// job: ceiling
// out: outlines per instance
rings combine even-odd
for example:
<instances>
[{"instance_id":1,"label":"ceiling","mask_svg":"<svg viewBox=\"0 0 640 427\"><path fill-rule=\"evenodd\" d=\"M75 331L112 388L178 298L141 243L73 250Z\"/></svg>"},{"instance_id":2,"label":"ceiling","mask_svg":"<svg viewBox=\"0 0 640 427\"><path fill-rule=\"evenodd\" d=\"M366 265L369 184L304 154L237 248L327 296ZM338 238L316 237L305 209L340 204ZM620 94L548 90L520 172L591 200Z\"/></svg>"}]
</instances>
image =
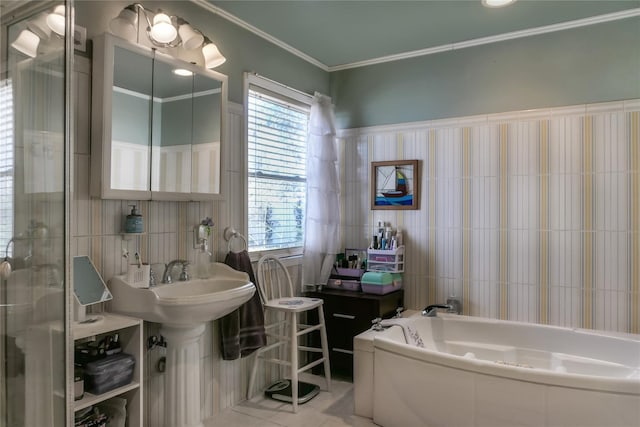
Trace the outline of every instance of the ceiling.
<instances>
[{"instance_id":1,"label":"ceiling","mask_svg":"<svg viewBox=\"0 0 640 427\"><path fill-rule=\"evenodd\" d=\"M278 41L311 62L330 70L354 67L384 57L432 48L443 47L456 43L610 14L638 15L640 11L640 0L563 1L559 0L520 0L509 6L501 8L487 8L482 6L480 0L414 1L349 1L345 0L323 1L306 0L288 1L206 0L224 16Z\"/></svg>"}]
</instances>

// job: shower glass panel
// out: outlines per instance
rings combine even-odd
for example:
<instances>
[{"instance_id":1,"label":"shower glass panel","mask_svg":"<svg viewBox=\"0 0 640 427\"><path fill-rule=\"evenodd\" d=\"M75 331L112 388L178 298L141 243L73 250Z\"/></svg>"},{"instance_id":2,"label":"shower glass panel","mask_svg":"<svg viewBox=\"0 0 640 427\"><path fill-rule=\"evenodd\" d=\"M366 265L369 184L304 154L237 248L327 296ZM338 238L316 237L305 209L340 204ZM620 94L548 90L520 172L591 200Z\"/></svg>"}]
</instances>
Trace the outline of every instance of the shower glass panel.
<instances>
[{"instance_id":1,"label":"shower glass panel","mask_svg":"<svg viewBox=\"0 0 640 427\"><path fill-rule=\"evenodd\" d=\"M66 425L65 260L65 68L64 3L44 2L25 17L18 5L14 15L18 20L3 24L8 46L1 59L0 80L0 256L0 381L0 427L47 426L61 427Z\"/></svg>"}]
</instances>

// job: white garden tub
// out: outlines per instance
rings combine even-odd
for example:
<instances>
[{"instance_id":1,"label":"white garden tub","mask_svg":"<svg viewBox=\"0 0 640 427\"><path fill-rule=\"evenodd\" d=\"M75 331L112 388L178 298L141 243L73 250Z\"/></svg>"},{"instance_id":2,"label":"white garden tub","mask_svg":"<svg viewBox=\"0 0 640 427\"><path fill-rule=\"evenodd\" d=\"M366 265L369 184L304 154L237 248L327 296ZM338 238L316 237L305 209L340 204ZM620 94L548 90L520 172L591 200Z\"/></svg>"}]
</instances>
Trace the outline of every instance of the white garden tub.
<instances>
[{"instance_id":1,"label":"white garden tub","mask_svg":"<svg viewBox=\"0 0 640 427\"><path fill-rule=\"evenodd\" d=\"M374 422L382 426L517 426L640 426L640 335L616 334L446 314L433 319L416 314L408 318L385 321L396 324L381 332L369 331L356 337L354 343L355 410L358 415L372 417Z\"/></svg>"}]
</instances>

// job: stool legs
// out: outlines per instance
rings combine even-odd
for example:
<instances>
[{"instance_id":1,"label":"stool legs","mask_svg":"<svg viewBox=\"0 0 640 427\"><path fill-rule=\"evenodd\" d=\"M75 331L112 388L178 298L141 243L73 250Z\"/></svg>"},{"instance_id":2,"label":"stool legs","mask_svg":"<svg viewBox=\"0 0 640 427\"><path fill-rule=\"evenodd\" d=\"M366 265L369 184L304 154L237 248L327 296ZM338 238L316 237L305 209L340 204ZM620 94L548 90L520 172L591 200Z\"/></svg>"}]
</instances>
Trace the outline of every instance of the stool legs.
<instances>
[{"instance_id":1,"label":"stool legs","mask_svg":"<svg viewBox=\"0 0 640 427\"><path fill-rule=\"evenodd\" d=\"M278 360L270 360L266 359L265 361L279 363L282 375L286 366L290 366L291 395L292 413L297 413L299 400L298 395L299 384L298 384L300 368L299 367L298 320L296 312L285 312L285 323L278 326L279 331L278 336L282 337L286 336L287 332L286 326L288 325L289 343L289 360L286 362L286 344L279 348ZM318 312L319 329L317 325L305 333L309 333L315 330L319 330L320 334L322 358L325 373L326 387L326 391L331 391L331 377L327 334L324 314L322 304L317 308ZM258 367L258 362L264 353L275 348L279 344L275 343L256 351L253 362L247 392L247 398L251 399L255 385ZM282 345L286 341L280 341ZM307 366L304 370L310 369ZM304 351L309 351L305 347Z\"/></svg>"},{"instance_id":2,"label":"stool legs","mask_svg":"<svg viewBox=\"0 0 640 427\"><path fill-rule=\"evenodd\" d=\"M295 312L290 313L290 324L291 330L290 334L291 346L290 345L291 351L290 359L291 365L291 372L292 404L293 413L296 413L298 408L298 347L297 324L297 316Z\"/></svg>"},{"instance_id":3,"label":"stool legs","mask_svg":"<svg viewBox=\"0 0 640 427\"><path fill-rule=\"evenodd\" d=\"M318 307L318 314L319 320L321 324L320 332L321 344L322 353L324 361L324 368L327 390L327 391L331 391L331 378L329 357L328 346L328 341L326 331L325 320L322 305Z\"/></svg>"}]
</instances>

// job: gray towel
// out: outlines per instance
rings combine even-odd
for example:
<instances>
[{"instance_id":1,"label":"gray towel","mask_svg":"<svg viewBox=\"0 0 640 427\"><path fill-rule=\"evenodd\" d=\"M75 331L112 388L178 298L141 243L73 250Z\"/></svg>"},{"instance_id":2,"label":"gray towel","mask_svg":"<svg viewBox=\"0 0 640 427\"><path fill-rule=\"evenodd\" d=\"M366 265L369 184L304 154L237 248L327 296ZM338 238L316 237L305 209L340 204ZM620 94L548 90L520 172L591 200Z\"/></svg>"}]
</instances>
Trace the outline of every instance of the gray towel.
<instances>
[{"instance_id":1,"label":"gray towel","mask_svg":"<svg viewBox=\"0 0 640 427\"><path fill-rule=\"evenodd\" d=\"M225 263L234 269L248 273L250 279L256 286L256 291L250 300L231 313L223 317L220 322L222 351L223 360L233 360L247 356L259 348L266 345L266 336L264 326L264 312L250 258L247 250L241 252L229 252L225 259Z\"/></svg>"}]
</instances>

